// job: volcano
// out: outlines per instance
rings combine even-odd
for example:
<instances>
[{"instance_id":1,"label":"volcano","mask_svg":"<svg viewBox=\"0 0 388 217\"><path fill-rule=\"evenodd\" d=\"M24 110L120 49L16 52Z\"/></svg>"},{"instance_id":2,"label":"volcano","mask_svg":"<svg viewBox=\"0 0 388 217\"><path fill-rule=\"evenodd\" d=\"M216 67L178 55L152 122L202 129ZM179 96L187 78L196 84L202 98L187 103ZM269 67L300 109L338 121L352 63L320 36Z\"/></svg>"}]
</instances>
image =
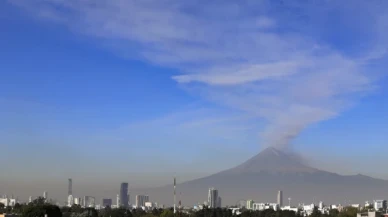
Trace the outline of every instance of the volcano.
<instances>
[{"instance_id":1,"label":"volcano","mask_svg":"<svg viewBox=\"0 0 388 217\"><path fill-rule=\"evenodd\" d=\"M294 155L272 148L267 148L255 156L238 166L209 176L178 184L177 191L182 193L182 200L183 204L190 206L206 200L208 188L213 187L219 190L219 194L222 198L223 206L228 205L234 205L241 200L246 200L251 199L257 202L276 202L277 191L282 190L285 198L292 198L292 204L296 205L300 203L310 203L322 201L333 204L336 203L362 203L367 200L371 200L379 198L385 199L388 194L388 181L369 177L362 175L356 175L346 176L317 169L309 166L301 161ZM161 187L160 188L148 189L147 192L153 200L172 205L172 185Z\"/></svg>"},{"instance_id":2,"label":"volcano","mask_svg":"<svg viewBox=\"0 0 388 217\"><path fill-rule=\"evenodd\" d=\"M309 173L319 171L311 167L305 165L301 162L297 156L283 152L271 147L266 149L244 163L236 167L223 172L224 173L236 174L257 173L263 172L282 173L305 173L303 172Z\"/></svg>"}]
</instances>

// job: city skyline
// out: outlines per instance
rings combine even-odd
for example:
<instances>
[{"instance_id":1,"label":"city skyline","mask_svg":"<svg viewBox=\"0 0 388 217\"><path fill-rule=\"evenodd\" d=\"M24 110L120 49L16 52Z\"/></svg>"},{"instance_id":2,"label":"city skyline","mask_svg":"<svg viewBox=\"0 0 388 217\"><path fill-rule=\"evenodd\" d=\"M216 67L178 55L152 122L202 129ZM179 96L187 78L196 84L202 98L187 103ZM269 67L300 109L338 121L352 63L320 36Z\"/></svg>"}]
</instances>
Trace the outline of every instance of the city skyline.
<instances>
[{"instance_id":1,"label":"city skyline","mask_svg":"<svg viewBox=\"0 0 388 217\"><path fill-rule=\"evenodd\" d=\"M115 200L119 193L118 185L124 181L133 189L157 188L171 183L171 177L177 176L180 183L208 176L241 164L269 147L275 147L288 153L296 153L294 157L314 168L344 175L365 175L388 180L388 174L380 168L385 162L388 134L386 111L388 104L387 68L388 50L388 1L369 0L307 2L258 0L237 3L233 1L189 2L176 0L144 1L101 0L92 5L84 1L5 0L0 2L0 23L3 28L0 37L0 130L1 165L13 165L2 169L5 176L0 177L0 192L18 195L26 199L46 191L49 197L74 204L74 199L90 195L100 199L105 195ZM136 195L147 194L141 191L130 196L133 202ZM68 177L75 180L73 187Z\"/></svg>"},{"instance_id":2,"label":"city skyline","mask_svg":"<svg viewBox=\"0 0 388 217\"><path fill-rule=\"evenodd\" d=\"M375 210L386 210L388 207L387 199L374 199L371 204L369 201L365 201L365 205L358 203L351 203L351 201L346 201L342 204L329 203L327 206L323 201L308 203L291 204L290 197L288 206L284 206L282 201L283 195L283 191L279 190L277 193L277 202L275 203L269 201L263 200L259 202L247 199L246 202L246 206L241 204L241 200L236 206L240 208L244 207L249 210L255 210L274 209L275 211L280 209L285 210L291 210L296 212L298 207L304 211L312 212L313 208L316 207L322 212L327 212L331 209L341 209L344 207L355 207L359 209L370 206ZM73 203L84 208L95 208L100 209L105 208L108 206L112 208L123 208L123 205L113 205L111 198L103 198L100 205L96 203L96 198L91 196L84 196L82 200L83 204L77 203ZM198 209L198 206L207 206L210 208L222 208L222 200L217 189L213 188L208 188L208 200L203 203L204 204L199 203L192 208ZM148 195L136 195L136 203L129 206L126 208L139 208L143 207L144 209L151 208L158 208L158 202L152 201L150 200ZM3 194L0 198L0 203L13 207L17 203L25 204L24 202L13 196L9 197ZM54 204L52 200L41 196L39 197L45 199L47 203ZM185 209L189 206L181 206L179 201L179 210ZM65 204L61 204L57 202L55 204L61 207L69 205ZM32 203L32 196L30 196L28 203ZM174 208L173 204L166 206L172 208ZM161 204L160 208L164 208L164 204ZM43 193L47 195L47 191ZM78 200L82 198L74 198ZM235 204L229 204L227 206L233 205Z\"/></svg>"}]
</instances>

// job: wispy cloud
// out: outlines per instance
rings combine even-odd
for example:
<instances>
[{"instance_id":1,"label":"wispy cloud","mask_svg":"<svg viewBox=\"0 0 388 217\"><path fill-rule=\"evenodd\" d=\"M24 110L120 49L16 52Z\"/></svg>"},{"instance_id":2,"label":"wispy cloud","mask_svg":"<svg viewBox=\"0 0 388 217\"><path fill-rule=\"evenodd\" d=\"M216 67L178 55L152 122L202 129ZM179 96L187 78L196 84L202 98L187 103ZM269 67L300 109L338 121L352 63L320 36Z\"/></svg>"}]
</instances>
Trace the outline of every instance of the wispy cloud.
<instances>
[{"instance_id":1,"label":"wispy cloud","mask_svg":"<svg viewBox=\"0 0 388 217\"><path fill-rule=\"evenodd\" d=\"M375 85L374 72L369 70L369 61L386 57L387 47L387 21L383 18L387 12L388 5L379 1L322 1L318 2L248 1L241 3L220 1L213 3L205 1L196 4L185 1L168 0L164 1L106 0L12 0L11 2L46 20L51 20L67 25L71 30L108 41L122 52L162 66L177 68L182 73L171 78L199 94L207 100L216 102L228 109L242 111L257 121L264 120L268 126L261 134L264 144L274 146L285 146L304 129L310 125L335 117L354 103Z\"/></svg>"}]
</instances>

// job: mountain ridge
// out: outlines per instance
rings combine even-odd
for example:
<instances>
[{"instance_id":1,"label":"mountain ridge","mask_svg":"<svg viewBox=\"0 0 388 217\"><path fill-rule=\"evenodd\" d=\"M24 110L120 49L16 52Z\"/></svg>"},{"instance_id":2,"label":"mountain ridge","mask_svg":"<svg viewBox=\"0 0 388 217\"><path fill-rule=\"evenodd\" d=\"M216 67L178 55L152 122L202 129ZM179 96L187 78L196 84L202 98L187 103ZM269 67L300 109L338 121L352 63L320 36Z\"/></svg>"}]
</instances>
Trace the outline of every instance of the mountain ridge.
<instances>
[{"instance_id":1,"label":"mountain ridge","mask_svg":"<svg viewBox=\"0 0 388 217\"><path fill-rule=\"evenodd\" d=\"M178 184L177 191L182 193L184 204L191 206L204 201L207 197L207 188L214 187L219 190L219 194L223 199L224 205L235 205L236 201L246 199L253 199L258 202L276 202L276 195L278 190L283 190L285 197L291 197L294 201L311 203L314 200L320 200L332 203L341 203L346 199L359 203L376 198L385 198L384 196L388 194L388 181L374 178L360 174L347 176L318 169L309 166L298 160L292 155L274 148L267 148L246 161L236 166L208 176L188 181ZM156 201L172 205L172 184L167 186L145 190L141 193L147 193Z\"/></svg>"}]
</instances>

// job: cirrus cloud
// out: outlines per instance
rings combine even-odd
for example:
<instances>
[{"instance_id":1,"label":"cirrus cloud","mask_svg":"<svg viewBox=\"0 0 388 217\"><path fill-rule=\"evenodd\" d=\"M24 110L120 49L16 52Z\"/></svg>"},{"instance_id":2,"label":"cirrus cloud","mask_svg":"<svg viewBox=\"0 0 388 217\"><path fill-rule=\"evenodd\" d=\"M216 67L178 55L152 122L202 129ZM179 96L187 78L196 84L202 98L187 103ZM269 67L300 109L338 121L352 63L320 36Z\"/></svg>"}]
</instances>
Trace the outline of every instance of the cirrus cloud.
<instances>
[{"instance_id":1,"label":"cirrus cloud","mask_svg":"<svg viewBox=\"0 0 388 217\"><path fill-rule=\"evenodd\" d=\"M180 74L171 78L205 99L222 105L225 109L242 112L259 121L265 121L267 126L260 134L264 145L284 147L304 129L310 125L335 117L355 103L361 97L373 89L377 83L374 72L368 66L372 60L385 58L387 50L386 29L387 21L381 18L385 16L388 7L379 5L373 1L323 1L319 2L247 1L243 2L223 1L193 3L170 0L163 1L105 0L11 0L10 3L23 8L31 14L44 20L63 24L73 31L109 42L114 50L133 57L140 58L153 64L179 69Z\"/></svg>"}]
</instances>

